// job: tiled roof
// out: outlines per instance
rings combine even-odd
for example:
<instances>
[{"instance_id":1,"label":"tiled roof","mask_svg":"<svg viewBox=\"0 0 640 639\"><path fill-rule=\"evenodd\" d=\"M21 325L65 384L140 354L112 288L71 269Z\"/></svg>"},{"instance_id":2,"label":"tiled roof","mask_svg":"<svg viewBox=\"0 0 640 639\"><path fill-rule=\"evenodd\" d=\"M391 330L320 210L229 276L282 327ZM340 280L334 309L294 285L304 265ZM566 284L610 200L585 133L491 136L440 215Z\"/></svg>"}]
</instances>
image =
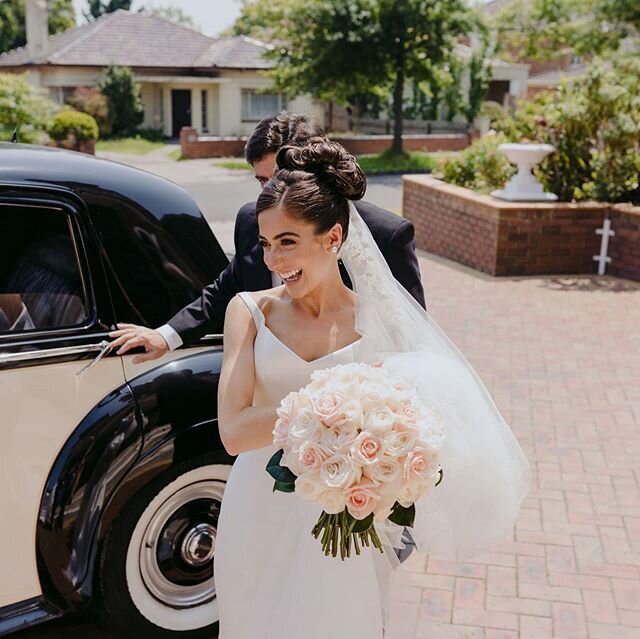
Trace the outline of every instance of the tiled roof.
<instances>
[{"instance_id":1,"label":"tiled roof","mask_svg":"<svg viewBox=\"0 0 640 639\"><path fill-rule=\"evenodd\" d=\"M248 68L257 69L268 68L272 65L261 56L269 48L265 44L243 37L213 39L191 29L170 22L162 18L145 14L118 10L94 21L73 29L50 37L48 41L48 54L41 64L87 66L106 66L112 64L135 67L183 68L188 67ZM21 66L33 63L25 46L0 55L0 66Z\"/></svg>"}]
</instances>

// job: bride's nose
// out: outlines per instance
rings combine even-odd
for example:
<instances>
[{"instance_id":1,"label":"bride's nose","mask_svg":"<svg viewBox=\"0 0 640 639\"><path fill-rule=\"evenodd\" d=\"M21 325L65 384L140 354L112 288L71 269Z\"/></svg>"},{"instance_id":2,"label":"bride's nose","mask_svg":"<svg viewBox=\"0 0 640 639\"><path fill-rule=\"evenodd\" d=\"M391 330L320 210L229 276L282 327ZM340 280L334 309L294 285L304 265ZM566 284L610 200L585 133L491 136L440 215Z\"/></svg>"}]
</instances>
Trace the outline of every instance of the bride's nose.
<instances>
[{"instance_id":1,"label":"bride's nose","mask_svg":"<svg viewBox=\"0 0 640 639\"><path fill-rule=\"evenodd\" d=\"M264 261L267 267L271 271L277 271L281 263L281 258L277 249L273 247L263 247Z\"/></svg>"}]
</instances>

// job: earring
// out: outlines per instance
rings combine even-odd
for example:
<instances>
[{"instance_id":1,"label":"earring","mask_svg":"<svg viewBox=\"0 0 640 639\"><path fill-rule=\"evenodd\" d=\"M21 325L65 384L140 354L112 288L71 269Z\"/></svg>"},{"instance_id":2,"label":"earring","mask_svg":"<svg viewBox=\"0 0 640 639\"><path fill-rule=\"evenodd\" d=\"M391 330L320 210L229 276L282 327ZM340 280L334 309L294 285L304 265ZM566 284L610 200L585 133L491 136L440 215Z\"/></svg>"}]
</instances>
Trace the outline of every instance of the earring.
<instances>
[{"instance_id":1,"label":"earring","mask_svg":"<svg viewBox=\"0 0 640 639\"><path fill-rule=\"evenodd\" d=\"M334 245L333 247L332 245L332 249L331 249L334 254L337 254L338 250L338 247Z\"/></svg>"}]
</instances>

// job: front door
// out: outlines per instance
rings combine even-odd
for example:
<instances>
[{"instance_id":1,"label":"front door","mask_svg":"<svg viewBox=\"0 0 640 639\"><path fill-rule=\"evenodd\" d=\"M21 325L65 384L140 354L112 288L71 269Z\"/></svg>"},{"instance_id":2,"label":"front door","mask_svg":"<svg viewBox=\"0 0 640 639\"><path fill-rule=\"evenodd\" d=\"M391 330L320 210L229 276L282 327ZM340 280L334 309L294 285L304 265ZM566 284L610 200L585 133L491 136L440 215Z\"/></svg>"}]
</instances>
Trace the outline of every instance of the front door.
<instances>
[{"instance_id":1,"label":"front door","mask_svg":"<svg viewBox=\"0 0 640 639\"><path fill-rule=\"evenodd\" d=\"M185 126L191 126L191 90L172 90L172 137L179 138L181 128Z\"/></svg>"}]
</instances>

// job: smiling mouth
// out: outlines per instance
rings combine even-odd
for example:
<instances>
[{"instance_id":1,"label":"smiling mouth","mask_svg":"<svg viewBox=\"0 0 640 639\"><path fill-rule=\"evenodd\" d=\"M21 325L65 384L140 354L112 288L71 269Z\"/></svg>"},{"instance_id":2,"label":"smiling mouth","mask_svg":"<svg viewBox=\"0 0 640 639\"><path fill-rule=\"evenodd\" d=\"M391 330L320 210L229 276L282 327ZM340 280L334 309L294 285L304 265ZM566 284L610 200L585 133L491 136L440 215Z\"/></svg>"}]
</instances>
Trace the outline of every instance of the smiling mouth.
<instances>
[{"instance_id":1,"label":"smiling mouth","mask_svg":"<svg viewBox=\"0 0 640 639\"><path fill-rule=\"evenodd\" d=\"M293 270L291 271L277 273L284 282L289 283L294 283L298 281L301 277L302 273L302 269Z\"/></svg>"}]
</instances>

